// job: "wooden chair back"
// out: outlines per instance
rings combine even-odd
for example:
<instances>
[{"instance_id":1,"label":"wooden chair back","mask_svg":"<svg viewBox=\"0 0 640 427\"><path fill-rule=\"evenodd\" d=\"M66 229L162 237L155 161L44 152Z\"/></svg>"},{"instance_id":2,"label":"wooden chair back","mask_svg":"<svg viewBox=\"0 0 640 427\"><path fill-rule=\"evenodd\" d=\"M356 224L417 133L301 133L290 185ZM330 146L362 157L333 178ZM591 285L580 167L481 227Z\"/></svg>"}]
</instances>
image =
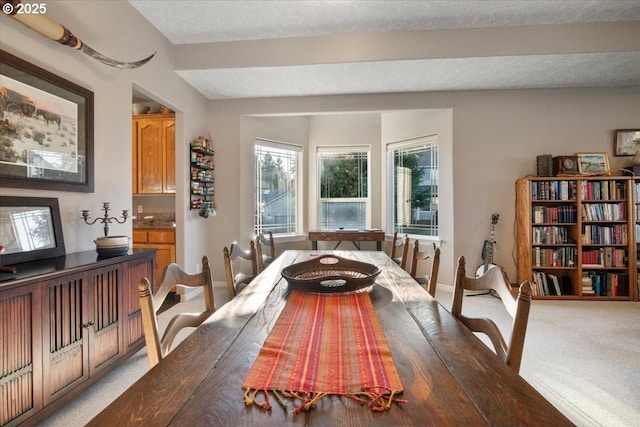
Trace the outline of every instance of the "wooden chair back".
<instances>
[{"instance_id":1,"label":"wooden chair back","mask_svg":"<svg viewBox=\"0 0 640 427\"><path fill-rule=\"evenodd\" d=\"M275 245L272 232L270 230L266 235L262 232L256 237L255 242L256 251L259 271L263 271L276 257ZM269 248L269 253L265 254L262 249L263 245Z\"/></svg>"},{"instance_id":2,"label":"wooden chair back","mask_svg":"<svg viewBox=\"0 0 640 427\"><path fill-rule=\"evenodd\" d=\"M498 266L490 269L483 275L479 277L467 277L465 271L465 257L460 257L455 276L453 301L451 310L452 314L473 331L483 333L489 337L499 358L518 373L520 368L532 296L532 291L530 283L525 281L520 285L517 299L513 296L507 275L504 269ZM513 319L509 344L505 340L496 323L487 318L471 318L462 314L462 305L464 290L477 291L495 291L502 301L506 310Z\"/></svg>"},{"instance_id":3,"label":"wooden chair back","mask_svg":"<svg viewBox=\"0 0 640 427\"><path fill-rule=\"evenodd\" d=\"M246 287L258 274L257 258L255 244L251 239L249 250L243 250L237 242L233 242L229 248L224 247L223 251L227 288L229 299L232 299ZM251 275L239 271L235 267L235 262L243 260L251 264Z\"/></svg>"},{"instance_id":4,"label":"wooden chair back","mask_svg":"<svg viewBox=\"0 0 640 427\"><path fill-rule=\"evenodd\" d=\"M404 269L406 268L409 247L409 243L410 239L406 234L404 238L398 238L398 233L397 230L394 234L391 250L391 258ZM400 248L402 246L402 255L399 254Z\"/></svg>"},{"instance_id":5,"label":"wooden chair back","mask_svg":"<svg viewBox=\"0 0 640 427\"><path fill-rule=\"evenodd\" d=\"M435 297L438 276L440 257L440 249L436 247L436 243L433 243L432 251L420 251L419 242L416 240L414 244L412 255L412 262L410 271L410 275L419 283L425 287L431 296ZM430 259L428 258L432 257L430 273L427 275L417 275L418 262Z\"/></svg>"},{"instance_id":6,"label":"wooden chair back","mask_svg":"<svg viewBox=\"0 0 640 427\"><path fill-rule=\"evenodd\" d=\"M208 257L202 256L202 272L195 274L188 274L174 262L165 267L160 284L154 296L151 292L151 286L148 278L144 277L139 281L139 299L141 310L142 324L150 367L154 366L170 352L174 339L180 330L187 327L196 327L209 317L215 310L213 285L211 272ZM158 327L158 312L171 290L177 286L193 288L202 288L204 293L205 311L198 313L180 313L171 318L166 329L160 339Z\"/></svg>"}]
</instances>

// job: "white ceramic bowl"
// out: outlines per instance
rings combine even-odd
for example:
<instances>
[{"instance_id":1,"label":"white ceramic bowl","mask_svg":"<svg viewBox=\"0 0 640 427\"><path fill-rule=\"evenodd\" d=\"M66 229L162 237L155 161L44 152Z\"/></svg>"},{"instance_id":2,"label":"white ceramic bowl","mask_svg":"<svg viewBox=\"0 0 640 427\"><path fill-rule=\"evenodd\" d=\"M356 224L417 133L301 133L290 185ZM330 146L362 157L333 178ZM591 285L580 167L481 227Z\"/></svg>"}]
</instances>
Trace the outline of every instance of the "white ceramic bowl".
<instances>
[{"instance_id":1,"label":"white ceramic bowl","mask_svg":"<svg viewBox=\"0 0 640 427\"><path fill-rule=\"evenodd\" d=\"M135 115L143 114L147 114L150 110L150 106L145 104L132 104L132 113Z\"/></svg>"},{"instance_id":2,"label":"white ceramic bowl","mask_svg":"<svg viewBox=\"0 0 640 427\"><path fill-rule=\"evenodd\" d=\"M94 240L96 247L103 248L118 247L129 246L129 236L108 236L106 237L99 237Z\"/></svg>"}]
</instances>

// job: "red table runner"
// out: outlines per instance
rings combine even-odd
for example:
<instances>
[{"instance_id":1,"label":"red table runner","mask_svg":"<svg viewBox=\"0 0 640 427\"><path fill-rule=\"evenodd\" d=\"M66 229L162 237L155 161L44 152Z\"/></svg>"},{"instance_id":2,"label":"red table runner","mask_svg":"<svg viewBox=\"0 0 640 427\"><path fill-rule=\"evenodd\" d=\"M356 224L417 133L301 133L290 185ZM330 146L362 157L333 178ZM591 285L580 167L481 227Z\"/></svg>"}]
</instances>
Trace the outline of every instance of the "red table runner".
<instances>
[{"instance_id":1,"label":"red table runner","mask_svg":"<svg viewBox=\"0 0 640 427\"><path fill-rule=\"evenodd\" d=\"M269 395L274 396L281 405L285 406L283 396L301 403L293 409L296 413L310 408L323 397L329 395L339 395L351 398L363 404L367 402L373 411L382 411L390 408L393 402L402 402L395 397L403 388L380 324L368 293L364 292L342 295L304 293L294 290L289 295L284 309L265 342L243 383L246 404L271 409ZM264 394L264 400L256 400L259 394Z\"/></svg>"}]
</instances>

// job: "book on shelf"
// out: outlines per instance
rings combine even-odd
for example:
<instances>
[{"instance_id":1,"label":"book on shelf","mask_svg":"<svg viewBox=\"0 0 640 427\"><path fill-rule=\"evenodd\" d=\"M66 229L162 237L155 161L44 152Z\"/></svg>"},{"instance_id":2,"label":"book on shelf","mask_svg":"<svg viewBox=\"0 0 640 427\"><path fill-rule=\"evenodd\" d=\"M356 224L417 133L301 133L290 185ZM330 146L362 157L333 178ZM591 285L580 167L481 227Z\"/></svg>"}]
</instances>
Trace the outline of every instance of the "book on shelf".
<instances>
[{"instance_id":1,"label":"book on shelf","mask_svg":"<svg viewBox=\"0 0 640 427\"><path fill-rule=\"evenodd\" d=\"M534 296L549 296L572 295L572 291L571 278L537 271L533 275L533 288Z\"/></svg>"},{"instance_id":2,"label":"book on shelf","mask_svg":"<svg viewBox=\"0 0 640 427\"><path fill-rule=\"evenodd\" d=\"M625 202L620 202L616 203L589 203L581 205L581 218L585 221L626 221L626 206Z\"/></svg>"},{"instance_id":3,"label":"book on shelf","mask_svg":"<svg viewBox=\"0 0 640 427\"><path fill-rule=\"evenodd\" d=\"M549 278L548 282L548 286L549 294L552 295L561 295L561 293L557 276L551 275Z\"/></svg>"},{"instance_id":4,"label":"book on shelf","mask_svg":"<svg viewBox=\"0 0 640 427\"><path fill-rule=\"evenodd\" d=\"M569 244L572 240L569 236L569 231L567 227L551 226L535 226L533 229L532 239L534 244L552 244L556 245L561 244Z\"/></svg>"},{"instance_id":5,"label":"book on shelf","mask_svg":"<svg viewBox=\"0 0 640 427\"><path fill-rule=\"evenodd\" d=\"M595 296L595 292L593 288L593 285L592 280L589 274L584 272L581 281L581 292L583 296Z\"/></svg>"},{"instance_id":6,"label":"book on shelf","mask_svg":"<svg viewBox=\"0 0 640 427\"><path fill-rule=\"evenodd\" d=\"M612 297L625 296L629 296L629 275L625 273L603 272L599 271L585 272L584 271L582 279L582 295L593 296L607 296Z\"/></svg>"},{"instance_id":7,"label":"book on shelf","mask_svg":"<svg viewBox=\"0 0 640 427\"><path fill-rule=\"evenodd\" d=\"M570 205L562 205L560 206L534 206L532 213L532 221L534 224L551 223L575 223L577 219L577 210L576 206Z\"/></svg>"},{"instance_id":8,"label":"book on shelf","mask_svg":"<svg viewBox=\"0 0 640 427\"><path fill-rule=\"evenodd\" d=\"M583 200L618 200L627 198L626 197L625 183L621 181L611 180L605 180L601 181L582 181L581 186L581 193Z\"/></svg>"},{"instance_id":9,"label":"book on shelf","mask_svg":"<svg viewBox=\"0 0 640 427\"><path fill-rule=\"evenodd\" d=\"M531 181L531 196L533 200L574 200L576 197L576 181L568 180L555 180L551 181Z\"/></svg>"},{"instance_id":10,"label":"book on shelf","mask_svg":"<svg viewBox=\"0 0 640 427\"><path fill-rule=\"evenodd\" d=\"M582 249L582 268L595 268L599 267L610 268L623 268L627 266L627 253L625 249L609 247L603 247L605 248L587 249Z\"/></svg>"},{"instance_id":11,"label":"book on shelf","mask_svg":"<svg viewBox=\"0 0 640 427\"><path fill-rule=\"evenodd\" d=\"M582 227L581 239L583 244L587 245L614 244L627 245L627 228L626 224L606 225L599 225L583 224Z\"/></svg>"},{"instance_id":12,"label":"book on shelf","mask_svg":"<svg viewBox=\"0 0 640 427\"><path fill-rule=\"evenodd\" d=\"M573 267L576 265L577 255L577 251L575 247L544 248L536 247L532 251L532 262L534 267Z\"/></svg>"}]
</instances>

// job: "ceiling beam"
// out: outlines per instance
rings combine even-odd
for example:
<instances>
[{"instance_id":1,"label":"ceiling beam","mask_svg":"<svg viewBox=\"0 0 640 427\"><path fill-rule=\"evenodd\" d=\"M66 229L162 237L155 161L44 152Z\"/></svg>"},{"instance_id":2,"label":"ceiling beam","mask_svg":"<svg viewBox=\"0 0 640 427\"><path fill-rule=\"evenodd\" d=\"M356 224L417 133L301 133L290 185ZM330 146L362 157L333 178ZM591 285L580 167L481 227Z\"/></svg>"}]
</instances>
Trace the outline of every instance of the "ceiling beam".
<instances>
[{"instance_id":1,"label":"ceiling beam","mask_svg":"<svg viewBox=\"0 0 640 427\"><path fill-rule=\"evenodd\" d=\"M564 24L445 30L434 30L356 34L225 42L175 45L173 55L174 70L188 70L287 66L379 61L467 58L531 55L619 52L640 52L640 25L636 22L614 22L610 23Z\"/></svg>"}]
</instances>

